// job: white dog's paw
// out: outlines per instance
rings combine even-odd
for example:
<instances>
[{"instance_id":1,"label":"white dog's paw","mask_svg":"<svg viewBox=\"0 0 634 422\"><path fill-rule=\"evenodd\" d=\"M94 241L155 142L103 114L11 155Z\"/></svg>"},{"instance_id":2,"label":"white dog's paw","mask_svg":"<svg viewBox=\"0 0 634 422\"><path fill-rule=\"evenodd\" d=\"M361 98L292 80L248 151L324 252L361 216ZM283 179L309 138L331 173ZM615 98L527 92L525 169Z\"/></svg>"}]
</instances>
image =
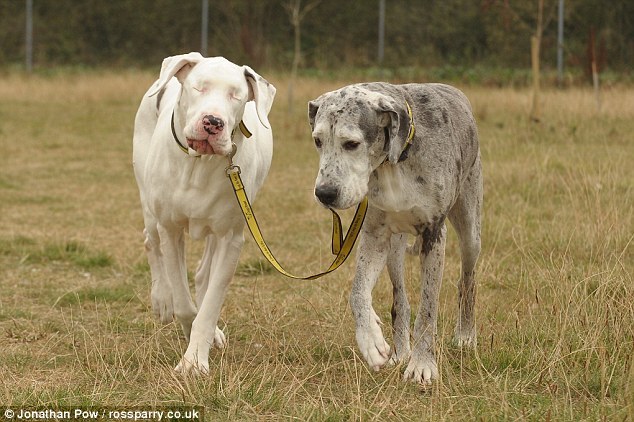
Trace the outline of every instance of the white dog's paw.
<instances>
[{"instance_id":1,"label":"white dog's paw","mask_svg":"<svg viewBox=\"0 0 634 422\"><path fill-rule=\"evenodd\" d=\"M435 358L429 356L422 358L416 358L412 356L406 369L403 376L404 381L410 380L413 382L420 383L424 385L431 385L431 381L438 378L438 370Z\"/></svg>"},{"instance_id":2,"label":"white dog's paw","mask_svg":"<svg viewBox=\"0 0 634 422\"><path fill-rule=\"evenodd\" d=\"M195 356L190 358L184 355L183 357L175 368L175 372L184 375L205 375L209 374L209 365L208 360L199 359Z\"/></svg>"},{"instance_id":3,"label":"white dog's paw","mask_svg":"<svg viewBox=\"0 0 634 422\"><path fill-rule=\"evenodd\" d=\"M153 286L151 293L152 309L155 316L162 324L167 324L173 321L174 317L174 308L172 294L170 290L155 288Z\"/></svg>"},{"instance_id":4,"label":"white dog's paw","mask_svg":"<svg viewBox=\"0 0 634 422\"><path fill-rule=\"evenodd\" d=\"M199 332L196 337L192 334L187 350L175 369L176 373L196 375L205 375L209 373L209 347L222 348L226 347L226 338L222 330L216 326L213 333L207 333L202 339ZM206 337L207 334L212 337Z\"/></svg>"},{"instance_id":5,"label":"white dog's paw","mask_svg":"<svg viewBox=\"0 0 634 422\"><path fill-rule=\"evenodd\" d=\"M216 327L213 340L212 341L212 347L214 347L220 349L224 348L227 344L226 337L223 332L220 328Z\"/></svg>"},{"instance_id":6,"label":"white dog's paw","mask_svg":"<svg viewBox=\"0 0 634 422\"><path fill-rule=\"evenodd\" d=\"M359 349L371 369L377 371L387 363L390 357L390 347L385 340L378 324L372 324L370 328L356 330L356 338Z\"/></svg>"}]
</instances>

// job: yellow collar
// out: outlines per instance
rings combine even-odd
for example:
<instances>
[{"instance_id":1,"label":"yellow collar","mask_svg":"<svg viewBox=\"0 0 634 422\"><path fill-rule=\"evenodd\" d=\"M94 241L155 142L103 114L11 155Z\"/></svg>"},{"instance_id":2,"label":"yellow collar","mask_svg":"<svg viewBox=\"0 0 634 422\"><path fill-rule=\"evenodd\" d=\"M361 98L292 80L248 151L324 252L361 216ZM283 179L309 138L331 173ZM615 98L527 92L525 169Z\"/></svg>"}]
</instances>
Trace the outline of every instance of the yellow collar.
<instances>
[{"instance_id":1,"label":"yellow collar","mask_svg":"<svg viewBox=\"0 0 634 422\"><path fill-rule=\"evenodd\" d=\"M405 101L406 106L409 119L410 119L410 126L407 138L405 142L399 158L396 162L401 162L405 160L408 156L408 151L412 144L413 139L415 135L416 130L411 107L407 101Z\"/></svg>"}]
</instances>

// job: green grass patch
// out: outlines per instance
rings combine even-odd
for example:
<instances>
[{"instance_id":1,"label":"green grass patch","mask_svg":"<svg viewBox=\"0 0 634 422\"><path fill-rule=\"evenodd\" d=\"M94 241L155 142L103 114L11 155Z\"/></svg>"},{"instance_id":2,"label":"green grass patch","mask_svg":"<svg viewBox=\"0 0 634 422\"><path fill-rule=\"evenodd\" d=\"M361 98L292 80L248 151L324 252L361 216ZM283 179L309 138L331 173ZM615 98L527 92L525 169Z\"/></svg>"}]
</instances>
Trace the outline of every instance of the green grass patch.
<instances>
[{"instance_id":1,"label":"green grass patch","mask_svg":"<svg viewBox=\"0 0 634 422\"><path fill-rule=\"evenodd\" d=\"M238 265L236 272L236 276L247 277L253 277L262 276L267 274L271 274L276 272L275 268L266 260L261 258L255 258L241 261Z\"/></svg>"},{"instance_id":2,"label":"green grass patch","mask_svg":"<svg viewBox=\"0 0 634 422\"><path fill-rule=\"evenodd\" d=\"M136 297L133 286L129 285L119 285L115 286L102 286L86 287L70 292L65 293L56 300L54 305L60 307L73 306L97 302L98 303L103 303L128 302L132 300Z\"/></svg>"},{"instance_id":3,"label":"green grass patch","mask_svg":"<svg viewBox=\"0 0 634 422\"><path fill-rule=\"evenodd\" d=\"M92 251L84 245L77 242L72 241L68 242L49 244L45 245L43 249L34 252L29 256L28 261L34 263L42 263L54 261L68 262L86 270L108 267L113 264L113 260L107 253L100 251Z\"/></svg>"},{"instance_id":4,"label":"green grass patch","mask_svg":"<svg viewBox=\"0 0 634 422\"><path fill-rule=\"evenodd\" d=\"M86 271L110 267L114 265L114 260L109 254L103 251L98 251L92 250L84 244L74 241L46 243L41 244L36 240L32 238L18 236L10 239L0 239L0 255L13 256L19 258L22 263L42 265L54 262L68 263Z\"/></svg>"},{"instance_id":5,"label":"green grass patch","mask_svg":"<svg viewBox=\"0 0 634 422\"><path fill-rule=\"evenodd\" d=\"M13 308L2 307L0 310L0 321L6 320L21 319L27 319L32 318L32 314L29 310Z\"/></svg>"}]
</instances>

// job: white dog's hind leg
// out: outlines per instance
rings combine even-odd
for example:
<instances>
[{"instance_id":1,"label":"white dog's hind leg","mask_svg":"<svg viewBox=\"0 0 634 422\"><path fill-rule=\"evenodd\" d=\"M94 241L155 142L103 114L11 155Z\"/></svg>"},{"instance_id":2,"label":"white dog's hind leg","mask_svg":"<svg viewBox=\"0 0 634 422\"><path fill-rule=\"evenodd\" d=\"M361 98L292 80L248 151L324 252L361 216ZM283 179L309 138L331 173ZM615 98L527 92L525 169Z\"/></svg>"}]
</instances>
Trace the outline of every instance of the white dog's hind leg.
<instances>
[{"instance_id":1,"label":"white dog's hind leg","mask_svg":"<svg viewBox=\"0 0 634 422\"><path fill-rule=\"evenodd\" d=\"M356 326L356 340L359 348L364 358L372 370L378 370L388 362L390 355L390 348L384 338L380 327L381 323L372 306L372 291L386 262L389 249L390 234L384 231L370 229L369 214L365 226L361 233L357 254L357 268L350 296L350 303ZM382 233L377 237L377 232Z\"/></svg>"},{"instance_id":2,"label":"white dog's hind leg","mask_svg":"<svg viewBox=\"0 0 634 422\"><path fill-rule=\"evenodd\" d=\"M211 347L221 348L225 346L226 340L223 332L217 326L220 313L230 282L235 272L244 240L243 232L238 234L228 233L225 238L218 239L213 256L208 287L197 315L192 325L192 332L187 350L175 370L182 373L207 373L209 369L209 351Z\"/></svg>"},{"instance_id":3,"label":"white dog's hind leg","mask_svg":"<svg viewBox=\"0 0 634 422\"><path fill-rule=\"evenodd\" d=\"M435 354L435 343L438 307L438 303L444 264L446 232L446 227L444 223L431 230L426 229L424 233L420 257L421 263L421 269L422 287L421 298L414 326L414 344L412 354L404 375L404 380L411 380L425 384L430 384L432 379L438 379L438 372Z\"/></svg>"},{"instance_id":4,"label":"white dog's hind leg","mask_svg":"<svg viewBox=\"0 0 634 422\"><path fill-rule=\"evenodd\" d=\"M172 288L165 274L163 266L159 240L155 225L148 224L148 228L144 229L144 237L145 235L144 245L150 269L152 283L151 288L151 302L154 315L159 319L161 323L166 324L172 321L174 317L174 313L172 292Z\"/></svg>"},{"instance_id":5,"label":"white dog's hind leg","mask_svg":"<svg viewBox=\"0 0 634 422\"><path fill-rule=\"evenodd\" d=\"M187 277L185 257L184 233L182 228L172 228L168 229L159 224L158 229L160 240L162 255L162 260L165 273L171 283L172 289L174 309L174 314L181 325L187 339L190 338L191 325L197 313L196 307L192 299L189 289Z\"/></svg>"},{"instance_id":6,"label":"white dog's hind leg","mask_svg":"<svg viewBox=\"0 0 634 422\"><path fill-rule=\"evenodd\" d=\"M394 234L391 239L391 243L390 252L387 259L387 265L388 271L393 287L393 303L391 311L394 347L390 362L394 364L404 362L409 357L410 351L410 314L411 310L405 286L404 267L404 257L407 244L407 237L403 234Z\"/></svg>"},{"instance_id":7,"label":"white dog's hind leg","mask_svg":"<svg viewBox=\"0 0 634 422\"><path fill-rule=\"evenodd\" d=\"M199 309L202 305L203 300L208 287L213 258L213 255L216 243L216 237L213 235L208 235L205 241L205 246L202 258L196 272L195 278L196 296L196 302Z\"/></svg>"}]
</instances>

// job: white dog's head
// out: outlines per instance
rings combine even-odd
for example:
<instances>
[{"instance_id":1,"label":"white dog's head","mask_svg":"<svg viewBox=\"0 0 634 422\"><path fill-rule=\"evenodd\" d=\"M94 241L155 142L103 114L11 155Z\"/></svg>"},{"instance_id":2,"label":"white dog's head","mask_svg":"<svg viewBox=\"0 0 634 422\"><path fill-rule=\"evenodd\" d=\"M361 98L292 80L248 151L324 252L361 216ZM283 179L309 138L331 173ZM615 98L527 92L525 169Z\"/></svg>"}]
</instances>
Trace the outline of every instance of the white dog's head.
<instances>
[{"instance_id":1,"label":"white dog's head","mask_svg":"<svg viewBox=\"0 0 634 422\"><path fill-rule=\"evenodd\" d=\"M264 127L269 127L268 115L275 95L275 88L248 66L239 66L221 57L205 58L197 52L164 58L159 79L154 89L149 93L150 97L160 92L172 78L176 77L183 87L177 107L176 114L182 123L184 135L187 140L188 146L200 154L209 154L230 155L232 148L231 135L242 119L246 103L253 100L256 104L257 116Z\"/></svg>"},{"instance_id":2,"label":"white dog's head","mask_svg":"<svg viewBox=\"0 0 634 422\"><path fill-rule=\"evenodd\" d=\"M368 192L368 184L371 173L386 160L393 163L397 162L405 140L410 121L405 107L386 93L368 89L366 84L348 86L325 94L308 104L308 115L314 141L320 156L319 170L315 184L315 196L322 205L331 208L345 209L361 202Z\"/></svg>"}]
</instances>

